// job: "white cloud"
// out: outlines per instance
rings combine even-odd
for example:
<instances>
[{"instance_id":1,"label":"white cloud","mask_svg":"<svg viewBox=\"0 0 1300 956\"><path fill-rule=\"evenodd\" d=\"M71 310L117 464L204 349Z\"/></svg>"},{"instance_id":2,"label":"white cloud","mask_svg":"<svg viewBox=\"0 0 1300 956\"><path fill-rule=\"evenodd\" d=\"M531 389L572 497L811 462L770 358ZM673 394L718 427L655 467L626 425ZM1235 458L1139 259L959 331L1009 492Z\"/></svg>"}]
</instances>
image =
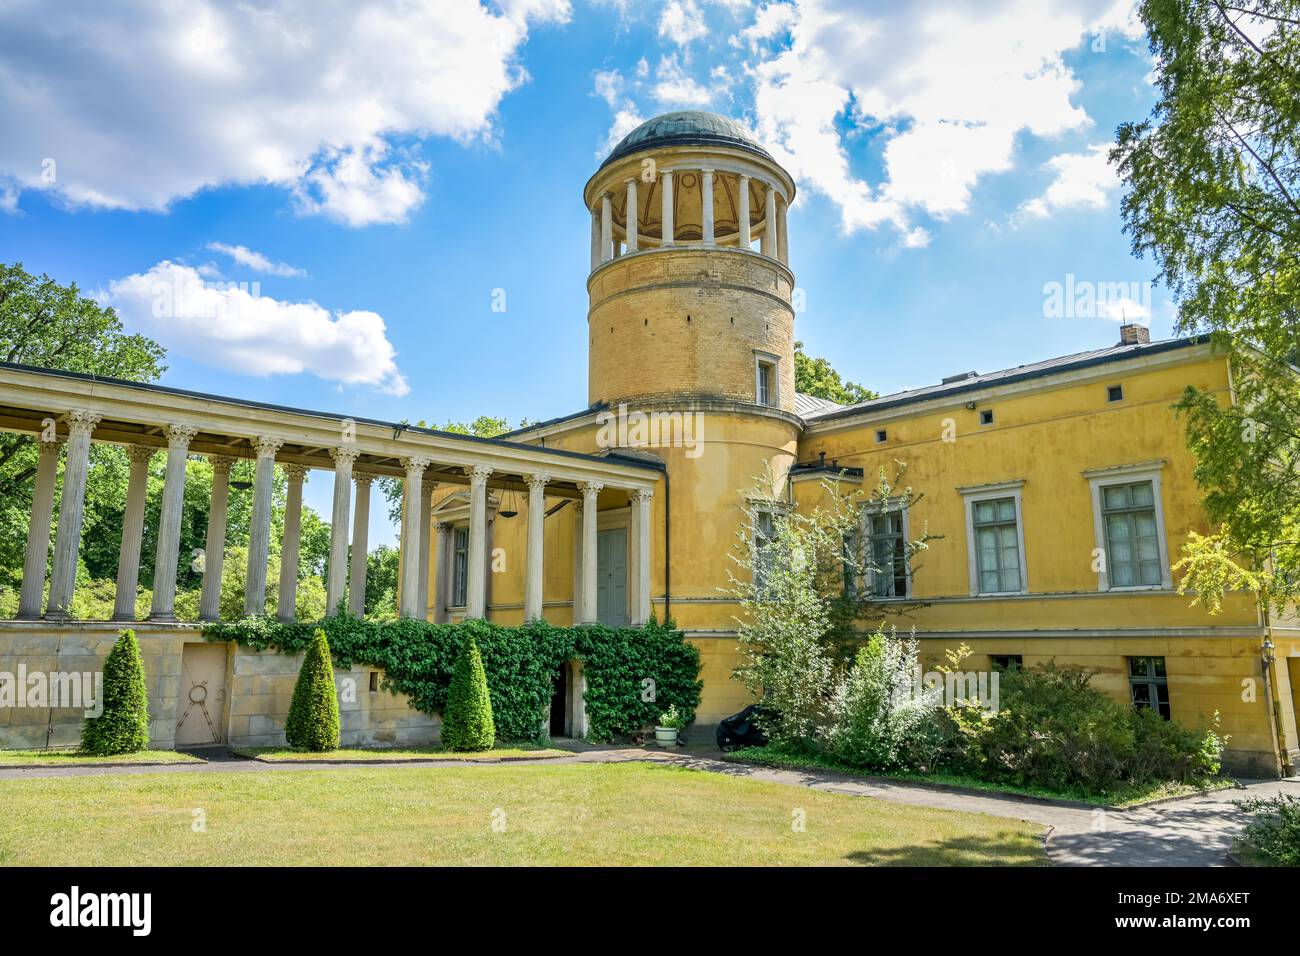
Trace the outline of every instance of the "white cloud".
<instances>
[{"instance_id":1,"label":"white cloud","mask_svg":"<svg viewBox=\"0 0 1300 956\"><path fill-rule=\"evenodd\" d=\"M755 49L760 42L769 40L787 31L796 19L795 7L787 3L773 2L765 4L757 12L753 24L742 30L738 36L733 38L733 45L740 45L742 41L748 44L751 49Z\"/></svg>"},{"instance_id":2,"label":"white cloud","mask_svg":"<svg viewBox=\"0 0 1300 956\"><path fill-rule=\"evenodd\" d=\"M1043 195L1028 201L1020 207L1021 214L1037 218L1045 217L1055 210L1074 207L1105 208L1109 205L1111 194L1120 185L1116 173L1106 158L1111 147L1109 143L1091 145L1085 152L1059 154L1048 161L1045 167L1055 172L1055 177Z\"/></svg>"},{"instance_id":3,"label":"white cloud","mask_svg":"<svg viewBox=\"0 0 1300 956\"><path fill-rule=\"evenodd\" d=\"M395 395L404 395L410 390L395 361L395 350L387 338L383 318L371 311L330 312L314 302L289 302L261 295L257 283L206 283L196 268L163 260L146 272L112 281L100 298L117 309L128 327L145 332L173 351L205 364L252 376L309 372L323 379L351 385L367 385Z\"/></svg>"},{"instance_id":4,"label":"white cloud","mask_svg":"<svg viewBox=\"0 0 1300 956\"><path fill-rule=\"evenodd\" d=\"M62 4L56 17L34 2L0 3L0 114L8 120L0 145L0 175L7 174L24 189L49 189L68 204L158 211L205 188L234 184L274 184L307 195L303 210L328 214L350 224L399 221L420 202L421 176L413 159L393 157L384 138L403 135L451 137L461 141L489 139L500 99L527 79L517 59L532 23L564 21L570 14L569 0L502 0L496 8L471 0L392 4L369 0L280 0L238 5L199 0L181 5L136 0L112 4L84 0ZM57 182L42 182L42 158L58 160Z\"/></svg>"},{"instance_id":5,"label":"white cloud","mask_svg":"<svg viewBox=\"0 0 1300 956\"><path fill-rule=\"evenodd\" d=\"M303 270L275 261L264 255L241 245L232 245L214 241L207 244L209 250L225 254L238 263L257 272L274 275L290 277L301 276L305 274Z\"/></svg>"},{"instance_id":6,"label":"white cloud","mask_svg":"<svg viewBox=\"0 0 1300 956\"><path fill-rule=\"evenodd\" d=\"M701 10L695 0L668 0L663 9L659 24L659 34L680 46L684 46L695 40L708 36L708 28Z\"/></svg>"},{"instance_id":7,"label":"white cloud","mask_svg":"<svg viewBox=\"0 0 1300 956\"><path fill-rule=\"evenodd\" d=\"M661 106L671 107L698 107L710 105L714 97L713 92L688 75L682 66L677 55L672 55L662 58L656 72L656 82L651 94Z\"/></svg>"}]
</instances>

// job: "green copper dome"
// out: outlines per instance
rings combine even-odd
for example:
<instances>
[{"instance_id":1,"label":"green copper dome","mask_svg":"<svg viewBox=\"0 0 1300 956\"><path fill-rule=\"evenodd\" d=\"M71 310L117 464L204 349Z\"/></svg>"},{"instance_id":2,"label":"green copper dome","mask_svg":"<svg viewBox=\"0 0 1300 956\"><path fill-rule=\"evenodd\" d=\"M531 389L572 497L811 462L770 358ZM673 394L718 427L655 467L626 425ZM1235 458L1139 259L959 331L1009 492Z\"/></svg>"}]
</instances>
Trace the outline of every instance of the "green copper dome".
<instances>
[{"instance_id":1,"label":"green copper dome","mask_svg":"<svg viewBox=\"0 0 1300 956\"><path fill-rule=\"evenodd\" d=\"M689 145L720 146L744 150L769 159L773 159L738 122L722 115L700 111L678 111L661 115L643 123L627 135L614 149L603 163L602 167L631 154L660 147Z\"/></svg>"}]
</instances>

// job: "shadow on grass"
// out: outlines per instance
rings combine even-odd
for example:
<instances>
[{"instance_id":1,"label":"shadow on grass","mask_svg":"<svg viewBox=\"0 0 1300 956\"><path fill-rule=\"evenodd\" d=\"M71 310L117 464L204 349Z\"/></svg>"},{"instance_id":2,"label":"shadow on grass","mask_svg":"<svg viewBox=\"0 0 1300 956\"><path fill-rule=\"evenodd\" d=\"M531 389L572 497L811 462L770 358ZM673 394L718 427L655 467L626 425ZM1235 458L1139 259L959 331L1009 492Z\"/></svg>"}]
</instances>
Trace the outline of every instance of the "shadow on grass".
<instances>
[{"instance_id":1,"label":"shadow on grass","mask_svg":"<svg viewBox=\"0 0 1300 956\"><path fill-rule=\"evenodd\" d=\"M1010 831L1001 831L979 836L947 837L926 844L854 851L844 856L847 861L866 866L1046 866L1050 864L1037 839Z\"/></svg>"}]
</instances>

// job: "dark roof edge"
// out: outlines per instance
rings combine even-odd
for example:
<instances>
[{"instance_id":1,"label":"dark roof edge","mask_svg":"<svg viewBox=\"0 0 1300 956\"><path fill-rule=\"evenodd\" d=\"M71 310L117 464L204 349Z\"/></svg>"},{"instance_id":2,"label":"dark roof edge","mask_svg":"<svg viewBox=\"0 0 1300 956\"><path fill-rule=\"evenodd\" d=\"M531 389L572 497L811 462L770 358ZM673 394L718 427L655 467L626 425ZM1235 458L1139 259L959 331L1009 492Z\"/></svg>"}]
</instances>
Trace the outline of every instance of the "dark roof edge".
<instances>
[{"instance_id":1,"label":"dark roof edge","mask_svg":"<svg viewBox=\"0 0 1300 956\"><path fill-rule=\"evenodd\" d=\"M437 437L443 437L522 450L542 451L561 456L593 462L604 461L613 456L595 455L527 443L511 441L504 437L489 438L439 430L405 423L381 420L242 399L191 390L72 371L53 369L16 363L0 362L0 369L8 369L59 378L101 383L137 389L157 394L181 396L242 407L294 414L337 421L348 421ZM663 467L655 463L619 457L619 462L648 470L662 471Z\"/></svg>"}]
</instances>

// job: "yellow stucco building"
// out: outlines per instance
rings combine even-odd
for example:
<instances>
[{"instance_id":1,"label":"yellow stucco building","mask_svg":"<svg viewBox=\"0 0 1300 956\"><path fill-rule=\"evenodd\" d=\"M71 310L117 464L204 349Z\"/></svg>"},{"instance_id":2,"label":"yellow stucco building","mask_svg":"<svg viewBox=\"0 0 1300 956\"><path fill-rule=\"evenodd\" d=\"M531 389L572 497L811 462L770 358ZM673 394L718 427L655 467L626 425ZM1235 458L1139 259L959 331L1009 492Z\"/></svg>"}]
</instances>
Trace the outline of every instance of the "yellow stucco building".
<instances>
[{"instance_id":1,"label":"yellow stucco building","mask_svg":"<svg viewBox=\"0 0 1300 956\"><path fill-rule=\"evenodd\" d=\"M736 663L736 604L725 592L732 551L755 476L771 468L793 507L806 507L824 492L822 479L872 483L879 469L902 461L917 501L906 513L864 514L864 529L885 571L869 584L884 601L915 609L892 623L915 629L927 657L966 642L975 667L1058 661L1097 669L1096 686L1194 726L1220 715L1230 768L1268 774L1289 773L1300 756L1293 686L1300 686L1300 626L1293 617L1267 622L1247 595L1235 595L1215 617L1176 594L1170 570L1190 530L1207 530L1191 457L1171 406L1191 383L1232 401L1229 363L1199 340L1148 341L1145 328L1126 326L1118 343L1001 372L952 376L938 384L846 407L795 393L794 344L797 296L784 223L796 189L790 176L736 123L712 114L685 112L652 119L625 137L587 183L582 197L591 213L588 409L504 436L514 443L654 465L660 474L653 490L580 485L582 495L550 495L544 472L486 486L486 547L473 548L471 492L439 484L427 498L420 609L433 620L461 620L476 587L470 552L487 563L483 613L496 622L517 623L534 612L559 625L592 619L620 625L670 615L702 651L704 691L696 722L709 726L749 702L731 672ZM897 560L899 541L924 527L937 536L915 570ZM524 555L541 554L530 573Z\"/></svg>"}]
</instances>

